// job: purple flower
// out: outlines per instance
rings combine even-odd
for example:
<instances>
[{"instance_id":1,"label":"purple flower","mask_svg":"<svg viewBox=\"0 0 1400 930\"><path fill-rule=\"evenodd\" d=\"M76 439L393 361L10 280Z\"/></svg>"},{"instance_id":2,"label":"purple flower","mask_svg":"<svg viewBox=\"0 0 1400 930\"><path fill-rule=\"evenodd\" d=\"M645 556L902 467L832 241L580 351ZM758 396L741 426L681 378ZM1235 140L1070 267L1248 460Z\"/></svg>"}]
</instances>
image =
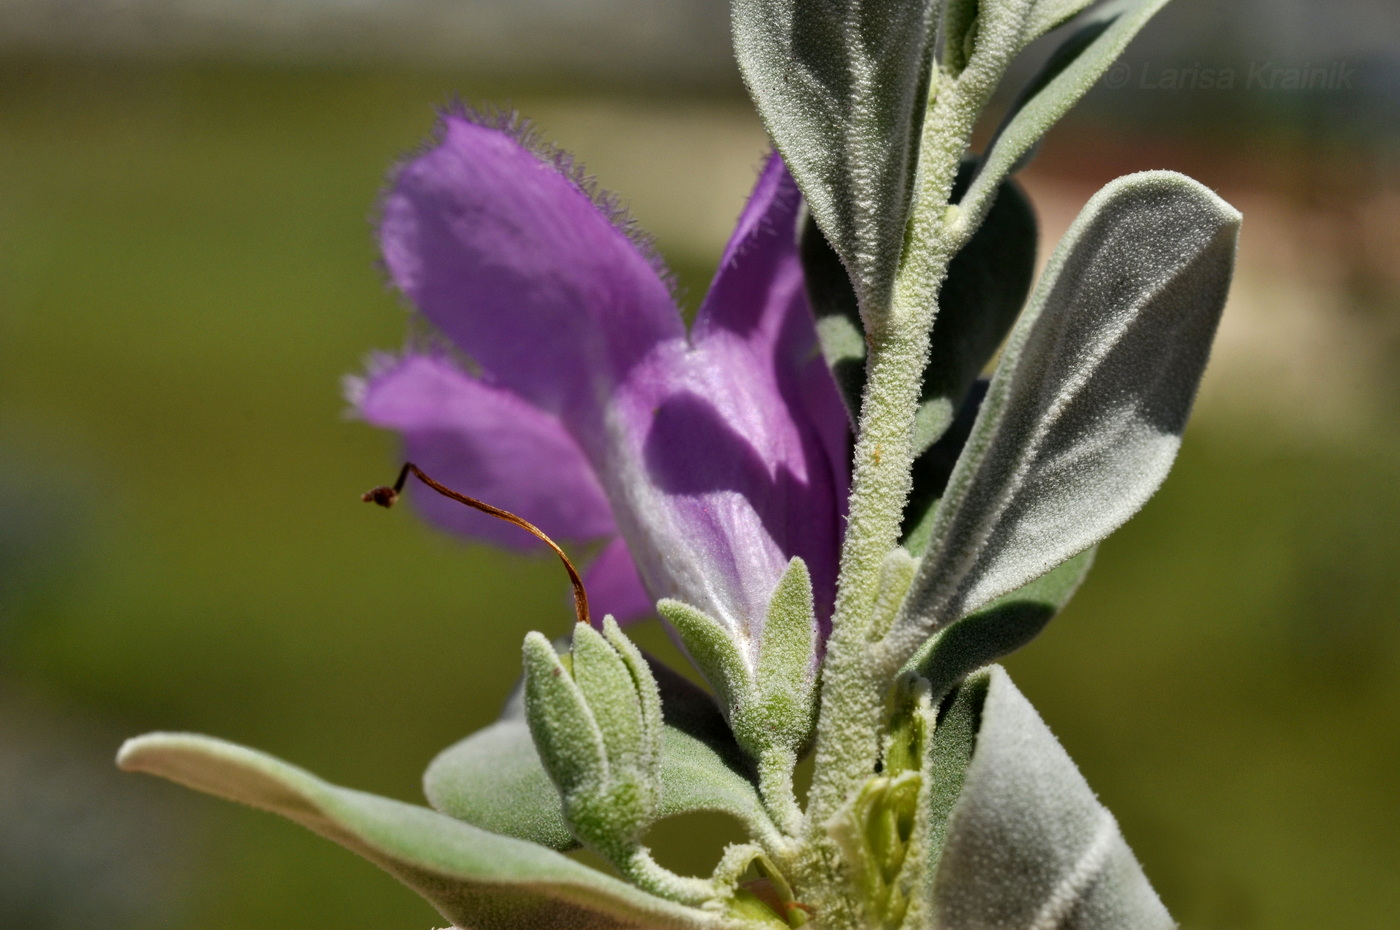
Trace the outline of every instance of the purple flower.
<instances>
[{"instance_id":1,"label":"purple flower","mask_svg":"<svg viewBox=\"0 0 1400 930\"><path fill-rule=\"evenodd\" d=\"M526 517L558 541L603 543L585 578L596 609L626 619L650 613L659 597L686 600L750 641L761 625L773 589L792 556L804 558L812 575L819 622L829 623L848 480L848 425L837 391L819 352L794 241L801 198L779 156L769 157L725 251L718 273L688 335L661 268L612 207L598 201L563 157L536 151L511 123L452 113L441 121L436 145L400 168L385 199L379 238L392 281L451 346L379 360L352 397L366 421L404 434L408 456L443 483ZM456 533L510 547L533 544L521 531L429 494L415 497L430 520Z\"/></svg>"}]
</instances>

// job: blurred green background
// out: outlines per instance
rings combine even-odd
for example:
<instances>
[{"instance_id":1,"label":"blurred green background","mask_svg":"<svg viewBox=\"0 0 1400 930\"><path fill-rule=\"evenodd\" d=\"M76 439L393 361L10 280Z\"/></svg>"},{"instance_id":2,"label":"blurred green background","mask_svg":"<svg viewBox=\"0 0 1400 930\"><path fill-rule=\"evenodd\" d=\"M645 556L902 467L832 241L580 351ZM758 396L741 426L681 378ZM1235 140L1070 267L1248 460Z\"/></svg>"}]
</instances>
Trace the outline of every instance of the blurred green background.
<instances>
[{"instance_id":1,"label":"blurred green background","mask_svg":"<svg viewBox=\"0 0 1400 930\"><path fill-rule=\"evenodd\" d=\"M111 768L120 738L151 729L192 729L255 745L353 787L418 801L420 771L438 750L492 719L516 674L522 633L567 629L567 594L556 565L461 545L426 528L408 512L364 508L358 493L393 476L394 440L346 418L338 382L373 349L401 346L407 315L377 269L369 219L385 170L429 133L435 106L451 96L516 106L630 201L696 303L764 150L764 137L723 54L723 15L640 39L602 27L559 45L523 43L521 61L379 46L366 37L297 46L318 24L312 2L298 33L253 33L232 44L132 27L142 41L106 42L33 15L23 39L0 44L0 927L425 929L442 921L388 877L300 828ZM1173 476L1145 511L1104 546L1088 585L1042 638L1008 665L1115 815L1167 903L1187 928L1393 928L1400 909L1400 388L1400 179L1391 131L1397 100L1394 61L1336 44L1352 34L1374 47L1379 4L1341 4L1330 15L1334 56L1360 62L1359 86L1309 93L1144 89L1167 68L1239 67L1267 54L1286 64L1321 55L1306 21L1257 48L1199 29L1213 13L1186 0L1129 54L1134 84L1102 89L1055 134L1025 179L1043 214L1042 256L1095 187L1130 169L1187 169L1246 212L1240 274L1200 404ZM666 839L673 862L699 868L705 857L674 827ZM679 73L666 80L664 42L680 43ZM583 45L611 34L616 54ZM5 0L11 15L46 7ZM464 31L483 50L501 41ZM625 57L643 39L651 56Z\"/></svg>"}]
</instances>

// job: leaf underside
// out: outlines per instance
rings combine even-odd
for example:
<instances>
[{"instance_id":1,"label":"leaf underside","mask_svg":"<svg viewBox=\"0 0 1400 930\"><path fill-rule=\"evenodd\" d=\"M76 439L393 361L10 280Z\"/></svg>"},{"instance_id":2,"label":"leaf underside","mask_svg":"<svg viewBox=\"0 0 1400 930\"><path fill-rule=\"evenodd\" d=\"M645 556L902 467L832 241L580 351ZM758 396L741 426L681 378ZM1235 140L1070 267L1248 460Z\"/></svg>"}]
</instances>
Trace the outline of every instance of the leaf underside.
<instances>
[{"instance_id":1,"label":"leaf underside","mask_svg":"<svg viewBox=\"0 0 1400 930\"><path fill-rule=\"evenodd\" d=\"M734 46L740 70L773 140L782 153L814 216L851 275L864 306L882 307L900 252L931 66L932 15L936 4L928 0L837 0L817 4L802 0L733 0L732 11Z\"/></svg>"}]
</instances>

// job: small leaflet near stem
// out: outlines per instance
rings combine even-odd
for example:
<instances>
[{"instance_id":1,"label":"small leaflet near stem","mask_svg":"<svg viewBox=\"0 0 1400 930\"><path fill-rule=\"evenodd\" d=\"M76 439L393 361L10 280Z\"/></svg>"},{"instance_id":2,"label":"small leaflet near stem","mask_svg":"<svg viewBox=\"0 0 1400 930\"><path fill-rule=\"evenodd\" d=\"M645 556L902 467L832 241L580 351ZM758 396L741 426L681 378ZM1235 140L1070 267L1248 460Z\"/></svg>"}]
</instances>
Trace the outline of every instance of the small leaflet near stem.
<instances>
[{"instance_id":1,"label":"small leaflet near stem","mask_svg":"<svg viewBox=\"0 0 1400 930\"><path fill-rule=\"evenodd\" d=\"M364 493L361 498L364 502L377 504L387 509L395 504L403 490L410 472L431 489L444 496L477 510L525 529L549 546L560 559L571 581L578 622L591 626L590 612L586 591L580 575L562 548L541 530L530 522L510 512L447 488L427 475L412 462L405 462L393 486L378 486Z\"/></svg>"}]
</instances>

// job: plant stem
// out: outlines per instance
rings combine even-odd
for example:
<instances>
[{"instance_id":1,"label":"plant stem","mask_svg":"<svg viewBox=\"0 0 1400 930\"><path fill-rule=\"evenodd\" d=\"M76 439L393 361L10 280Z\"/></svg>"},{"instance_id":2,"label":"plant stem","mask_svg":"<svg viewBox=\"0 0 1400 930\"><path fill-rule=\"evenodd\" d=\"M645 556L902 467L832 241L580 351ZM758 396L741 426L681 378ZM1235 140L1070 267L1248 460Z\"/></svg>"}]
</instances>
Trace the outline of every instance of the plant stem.
<instances>
[{"instance_id":1,"label":"plant stem","mask_svg":"<svg viewBox=\"0 0 1400 930\"><path fill-rule=\"evenodd\" d=\"M889 671L871 663L870 648L880 631L873 629L884 560L897 545L914 462L914 427L939 292L950 260L966 236L956 224L957 208L947 206L957 169L988 89L978 86L970 96L955 81L935 83L938 90L925 120L910 217L889 307L863 316L873 322L867 336L867 376L854 455L848 522L843 544L832 633L823 665L823 682L817 732L815 773L807 811L805 877L831 928L858 927L863 907L851 898L858 891L838 885L848 876L826 827L874 772L884 731L885 698L892 681Z\"/></svg>"},{"instance_id":2,"label":"plant stem","mask_svg":"<svg viewBox=\"0 0 1400 930\"><path fill-rule=\"evenodd\" d=\"M784 748L773 748L763 752L758 761L759 788L765 807L780 829L790 837L796 837L802 829L803 814L795 794L793 777L798 755L793 750Z\"/></svg>"},{"instance_id":3,"label":"plant stem","mask_svg":"<svg viewBox=\"0 0 1400 930\"><path fill-rule=\"evenodd\" d=\"M888 683L878 679L867 658L884 559L897 544L914 461L913 431L939 291L956 245L946 234L955 209L946 206L976 111L953 84L932 103L924 128L914 201L890 306L884 313L866 315L877 323L868 335L867 377L854 456L847 528L843 544L832 633L824 663L815 778L808 813L815 830L843 804L847 796L869 776L878 751L884 694Z\"/></svg>"},{"instance_id":4,"label":"plant stem","mask_svg":"<svg viewBox=\"0 0 1400 930\"><path fill-rule=\"evenodd\" d=\"M681 903L697 906L714 898L718 891L709 880L692 877L680 876L657 863L648 849L638 845L623 861L617 863L621 872L638 887L657 895Z\"/></svg>"}]
</instances>

